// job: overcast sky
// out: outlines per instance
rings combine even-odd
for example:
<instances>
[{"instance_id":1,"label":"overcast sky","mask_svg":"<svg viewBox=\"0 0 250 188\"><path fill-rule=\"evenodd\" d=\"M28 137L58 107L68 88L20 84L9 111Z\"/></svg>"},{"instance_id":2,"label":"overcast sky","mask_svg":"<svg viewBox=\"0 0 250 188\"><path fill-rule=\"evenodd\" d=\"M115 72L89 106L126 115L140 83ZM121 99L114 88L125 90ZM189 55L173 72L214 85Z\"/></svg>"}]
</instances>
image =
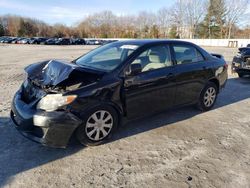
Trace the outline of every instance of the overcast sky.
<instances>
[{"instance_id":1,"label":"overcast sky","mask_svg":"<svg viewBox=\"0 0 250 188\"><path fill-rule=\"evenodd\" d=\"M35 18L42 20L50 24L61 23L65 24L69 26L74 25L86 16L93 13L99 12L105 10L110 10L114 13L118 15L127 14L136 14L141 11L149 11L154 12L158 11L161 7L167 7L172 6L173 0L116 0L0 0L0 15L11 14ZM250 4L247 11L250 15Z\"/></svg>"}]
</instances>

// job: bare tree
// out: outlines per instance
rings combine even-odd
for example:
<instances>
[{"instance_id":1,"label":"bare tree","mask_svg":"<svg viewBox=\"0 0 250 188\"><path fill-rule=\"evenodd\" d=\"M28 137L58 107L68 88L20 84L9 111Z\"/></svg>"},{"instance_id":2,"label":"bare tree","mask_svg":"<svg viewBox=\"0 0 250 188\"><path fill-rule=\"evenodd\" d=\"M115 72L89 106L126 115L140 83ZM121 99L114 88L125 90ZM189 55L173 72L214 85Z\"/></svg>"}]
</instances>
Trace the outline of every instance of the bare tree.
<instances>
[{"instance_id":1,"label":"bare tree","mask_svg":"<svg viewBox=\"0 0 250 188\"><path fill-rule=\"evenodd\" d=\"M173 6L172 11L172 23L177 26L177 32L181 38L186 37L190 38L194 38L195 36L198 25L203 18L204 14L206 10L206 0L177 0Z\"/></svg>"},{"instance_id":2,"label":"bare tree","mask_svg":"<svg viewBox=\"0 0 250 188\"><path fill-rule=\"evenodd\" d=\"M171 26L170 27L171 23L171 19L170 10L171 9L163 7L165 8L163 8L159 9L157 13L157 24L160 30L160 33L161 37L167 37L168 34L170 30Z\"/></svg>"},{"instance_id":3,"label":"bare tree","mask_svg":"<svg viewBox=\"0 0 250 188\"><path fill-rule=\"evenodd\" d=\"M226 14L226 18L227 32L227 36L229 40L231 38L232 30L233 26L238 23L238 22L242 16L244 16L245 11L246 11L249 0L227 0L226 3L226 10L227 8Z\"/></svg>"},{"instance_id":4,"label":"bare tree","mask_svg":"<svg viewBox=\"0 0 250 188\"><path fill-rule=\"evenodd\" d=\"M185 24L184 9L184 2L186 1L182 0L176 0L176 1L172 7L171 8L171 21L172 25L176 27L176 30L178 37L183 38L184 38L184 33L183 29L185 28Z\"/></svg>"},{"instance_id":5,"label":"bare tree","mask_svg":"<svg viewBox=\"0 0 250 188\"><path fill-rule=\"evenodd\" d=\"M1 35L22 36L32 37L36 36L59 37L106 38L160 38L166 37L175 38L190 38L201 37L206 38L211 36L216 38L229 37L249 37L249 27L242 27L238 24L243 22L239 20L244 14L244 19L247 20L245 13L249 0L174 0L173 6L166 8L162 8L155 13L144 11L134 15L118 15L114 14L110 11L105 11L93 14L86 17L74 27L69 27L61 24L49 25L39 20L11 15L0 16ZM246 22L245 26L250 23Z\"/></svg>"},{"instance_id":6,"label":"bare tree","mask_svg":"<svg viewBox=\"0 0 250 188\"><path fill-rule=\"evenodd\" d=\"M155 23L156 25L156 18L155 14L145 11L143 11L139 13L136 20L136 24L140 33L140 37L143 38L148 38L149 36L150 31L150 27L154 25Z\"/></svg>"},{"instance_id":7,"label":"bare tree","mask_svg":"<svg viewBox=\"0 0 250 188\"><path fill-rule=\"evenodd\" d=\"M198 26L200 22L203 18L204 17L204 13L206 10L206 1L204 0L186 0L184 4L184 12L185 20L187 24L190 31L190 38L194 38L196 34Z\"/></svg>"}]
</instances>

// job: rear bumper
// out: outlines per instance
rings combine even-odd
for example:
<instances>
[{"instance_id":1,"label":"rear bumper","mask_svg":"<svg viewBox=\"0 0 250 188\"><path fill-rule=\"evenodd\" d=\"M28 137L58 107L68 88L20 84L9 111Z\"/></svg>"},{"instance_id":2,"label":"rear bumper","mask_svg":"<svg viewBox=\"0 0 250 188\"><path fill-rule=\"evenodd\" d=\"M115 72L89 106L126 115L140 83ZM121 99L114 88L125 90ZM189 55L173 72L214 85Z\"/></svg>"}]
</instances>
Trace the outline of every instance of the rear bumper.
<instances>
[{"instance_id":1,"label":"rear bumper","mask_svg":"<svg viewBox=\"0 0 250 188\"><path fill-rule=\"evenodd\" d=\"M81 124L81 120L71 113L66 111L58 111L48 112L40 110L35 109L29 104L24 103L21 99L21 94L19 90L14 97L12 103L11 111L10 115L13 122L22 135L32 140L40 143L44 145L54 147L64 148L66 147L71 136L75 129Z\"/></svg>"}]
</instances>

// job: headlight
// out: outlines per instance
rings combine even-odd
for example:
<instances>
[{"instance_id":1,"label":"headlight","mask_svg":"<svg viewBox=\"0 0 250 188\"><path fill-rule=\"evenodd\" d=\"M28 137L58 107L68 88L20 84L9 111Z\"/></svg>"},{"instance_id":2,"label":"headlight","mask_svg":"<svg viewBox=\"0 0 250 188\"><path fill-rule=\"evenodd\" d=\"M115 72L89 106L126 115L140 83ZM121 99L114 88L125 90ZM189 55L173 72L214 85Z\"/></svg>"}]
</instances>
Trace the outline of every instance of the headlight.
<instances>
[{"instance_id":1,"label":"headlight","mask_svg":"<svg viewBox=\"0 0 250 188\"><path fill-rule=\"evenodd\" d=\"M72 95L64 96L61 94L49 94L42 98L37 105L37 109L41 109L47 111L52 111L56 110L61 107L67 105L71 103L75 100L77 96L76 95Z\"/></svg>"},{"instance_id":2,"label":"headlight","mask_svg":"<svg viewBox=\"0 0 250 188\"><path fill-rule=\"evenodd\" d=\"M233 62L234 66L236 67L240 67L241 65L241 63L235 62Z\"/></svg>"}]
</instances>

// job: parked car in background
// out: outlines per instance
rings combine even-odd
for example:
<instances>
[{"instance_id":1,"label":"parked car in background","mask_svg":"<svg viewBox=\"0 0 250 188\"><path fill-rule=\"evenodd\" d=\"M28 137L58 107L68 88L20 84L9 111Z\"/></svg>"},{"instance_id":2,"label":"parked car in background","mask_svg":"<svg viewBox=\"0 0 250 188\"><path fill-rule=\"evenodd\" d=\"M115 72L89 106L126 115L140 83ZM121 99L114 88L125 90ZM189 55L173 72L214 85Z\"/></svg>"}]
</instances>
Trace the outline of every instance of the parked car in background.
<instances>
[{"instance_id":1,"label":"parked car in background","mask_svg":"<svg viewBox=\"0 0 250 188\"><path fill-rule=\"evenodd\" d=\"M40 37L36 43L37 44L41 44L48 40L48 38L42 37Z\"/></svg>"},{"instance_id":2,"label":"parked car in background","mask_svg":"<svg viewBox=\"0 0 250 188\"><path fill-rule=\"evenodd\" d=\"M248 47L239 48L239 51L236 56L235 55L232 61L232 72L236 72L240 78L247 75L250 76L250 46Z\"/></svg>"},{"instance_id":3,"label":"parked car in background","mask_svg":"<svg viewBox=\"0 0 250 188\"><path fill-rule=\"evenodd\" d=\"M19 44L22 39L23 41L24 37L17 37L16 40L12 41L13 42L16 44Z\"/></svg>"},{"instance_id":4,"label":"parked car in background","mask_svg":"<svg viewBox=\"0 0 250 188\"><path fill-rule=\"evenodd\" d=\"M0 37L0 43L4 43L3 42L5 38L5 36L1 36L3 37Z\"/></svg>"},{"instance_id":5,"label":"parked car in background","mask_svg":"<svg viewBox=\"0 0 250 188\"><path fill-rule=\"evenodd\" d=\"M107 44L118 41L116 40L102 40L101 44L103 45Z\"/></svg>"},{"instance_id":6,"label":"parked car in background","mask_svg":"<svg viewBox=\"0 0 250 188\"><path fill-rule=\"evenodd\" d=\"M42 37L32 37L34 38L30 38L29 43L30 44L40 44L46 41L47 39L48 41L48 38Z\"/></svg>"},{"instance_id":7,"label":"parked car in background","mask_svg":"<svg viewBox=\"0 0 250 188\"><path fill-rule=\"evenodd\" d=\"M56 38L50 38L43 43L46 45L55 45L57 40L59 39Z\"/></svg>"},{"instance_id":8,"label":"parked car in background","mask_svg":"<svg viewBox=\"0 0 250 188\"><path fill-rule=\"evenodd\" d=\"M94 40L90 39L92 40L86 39L85 38L86 42L86 45L100 45L100 42L98 40Z\"/></svg>"},{"instance_id":9,"label":"parked car in background","mask_svg":"<svg viewBox=\"0 0 250 188\"><path fill-rule=\"evenodd\" d=\"M33 64L25 68L27 77L13 99L11 113L11 118L19 131L27 137L43 144L55 147L65 147L74 132L79 142L87 146L100 144L110 138L123 118L129 120L157 113L172 108L189 105L197 105L203 112L212 109L221 90L225 86L227 78L227 64L223 58L214 57L198 46L188 42L169 40L132 40L111 43L95 49L70 63L56 60L51 60Z\"/></svg>"},{"instance_id":10,"label":"parked car in background","mask_svg":"<svg viewBox=\"0 0 250 188\"><path fill-rule=\"evenodd\" d=\"M14 39L15 41L15 37L7 37L5 38L4 38L2 43L11 43Z\"/></svg>"},{"instance_id":11,"label":"parked car in background","mask_svg":"<svg viewBox=\"0 0 250 188\"><path fill-rule=\"evenodd\" d=\"M80 38L77 38L72 40L72 44L79 45L85 45L86 43L86 41L85 40Z\"/></svg>"},{"instance_id":12,"label":"parked car in background","mask_svg":"<svg viewBox=\"0 0 250 188\"><path fill-rule=\"evenodd\" d=\"M20 39L18 43L21 44L30 44L29 40L31 39L28 38L23 38L21 41Z\"/></svg>"},{"instance_id":13,"label":"parked car in background","mask_svg":"<svg viewBox=\"0 0 250 188\"><path fill-rule=\"evenodd\" d=\"M6 36L4 36L0 38L0 43L5 43L3 42L7 39L5 38L9 38Z\"/></svg>"},{"instance_id":14,"label":"parked car in background","mask_svg":"<svg viewBox=\"0 0 250 188\"><path fill-rule=\"evenodd\" d=\"M24 38L19 37L15 37L14 41L13 39L11 43L13 44L17 44L18 41Z\"/></svg>"},{"instance_id":15,"label":"parked car in background","mask_svg":"<svg viewBox=\"0 0 250 188\"><path fill-rule=\"evenodd\" d=\"M57 45L70 45L71 44L71 40L68 38L60 38L56 40L55 43Z\"/></svg>"}]
</instances>

